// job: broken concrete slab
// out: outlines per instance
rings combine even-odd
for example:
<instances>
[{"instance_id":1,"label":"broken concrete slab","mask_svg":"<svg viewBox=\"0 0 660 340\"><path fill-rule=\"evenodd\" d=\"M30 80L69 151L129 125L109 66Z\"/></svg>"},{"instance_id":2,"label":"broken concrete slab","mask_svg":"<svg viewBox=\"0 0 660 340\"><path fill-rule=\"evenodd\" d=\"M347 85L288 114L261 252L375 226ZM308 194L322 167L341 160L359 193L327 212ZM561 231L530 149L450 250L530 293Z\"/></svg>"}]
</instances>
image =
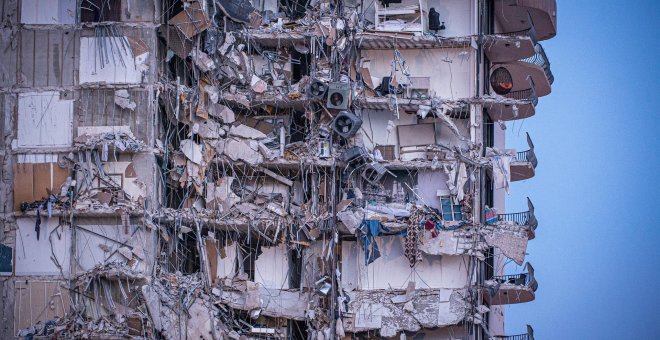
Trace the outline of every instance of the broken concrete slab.
<instances>
[{"instance_id":1,"label":"broken concrete slab","mask_svg":"<svg viewBox=\"0 0 660 340\"><path fill-rule=\"evenodd\" d=\"M126 89L122 89L120 90L116 90L115 93L114 100L115 104L122 108L134 111L137 105L135 102L130 99L130 95Z\"/></svg>"},{"instance_id":2,"label":"broken concrete slab","mask_svg":"<svg viewBox=\"0 0 660 340\"><path fill-rule=\"evenodd\" d=\"M200 145L189 139L186 139L181 141L180 145L180 149L189 160L197 165L201 165L203 162L203 158L202 149Z\"/></svg>"},{"instance_id":3,"label":"broken concrete slab","mask_svg":"<svg viewBox=\"0 0 660 340\"><path fill-rule=\"evenodd\" d=\"M255 140L263 139L267 137L264 133L256 129L250 127L242 124L237 126L232 126L229 132L229 135L237 137L245 138L250 139L257 139Z\"/></svg>"}]
</instances>

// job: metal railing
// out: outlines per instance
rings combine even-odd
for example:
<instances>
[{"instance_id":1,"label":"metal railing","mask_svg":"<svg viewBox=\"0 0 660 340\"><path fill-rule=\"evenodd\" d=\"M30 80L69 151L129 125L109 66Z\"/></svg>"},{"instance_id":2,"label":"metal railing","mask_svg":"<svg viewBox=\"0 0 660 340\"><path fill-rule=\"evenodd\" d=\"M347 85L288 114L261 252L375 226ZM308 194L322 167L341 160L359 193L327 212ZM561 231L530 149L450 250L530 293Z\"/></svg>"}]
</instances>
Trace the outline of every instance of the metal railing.
<instances>
[{"instance_id":1,"label":"metal railing","mask_svg":"<svg viewBox=\"0 0 660 340\"><path fill-rule=\"evenodd\" d=\"M530 275L527 273L522 273L520 274L507 275L497 276L493 276L492 279L493 280L497 281L499 283L505 284L505 283L517 285L522 286L527 286L529 283L530 279Z\"/></svg>"},{"instance_id":2,"label":"metal railing","mask_svg":"<svg viewBox=\"0 0 660 340\"><path fill-rule=\"evenodd\" d=\"M504 97L512 99L519 100L530 101L535 107L538 103L538 98L535 92L535 84L532 78L530 76L528 79L530 86L528 89L516 91L512 91L504 95Z\"/></svg>"},{"instance_id":3,"label":"metal railing","mask_svg":"<svg viewBox=\"0 0 660 340\"><path fill-rule=\"evenodd\" d=\"M504 336L493 336L494 339L501 340L529 340L530 338L528 334L518 334L520 335Z\"/></svg>"},{"instance_id":4,"label":"metal railing","mask_svg":"<svg viewBox=\"0 0 660 340\"><path fill-rule=\"evenodd\" d=\"M554 80L554 77L551 71L550 67L550 63L544 50L541 44L536 43L535 48L536 53L532 56L521 60L520 61L534 64L542 68L543 68L545 74L550 84L553 84Z\"/></svg>"},{"instance_id":5,"label":"metal railing","mask_svg":"<svg viewBox=\"0 0 660 340\"><path fill-rule=\"evenodd\" d=\"M538 162L534 153L534 149L529 149L529 150L517 152L515 159L515 161L520 162L530 162L534 168L536 168L538 164Z\"/></svg>"},{"instance_id":6,"label":"metal railing","mask_svg":"<svg viewBox=\"0 0 660 340\"><path fill-rule=\"evenodd\" d=\"M530 219L530 213L531 212L527 211L525 212L512 213L504 214L498 214L498 220L501 221L513 222L519 225L527 225Z\"/></svg>"},{"instance_id":7,"label":"metal railing","mask_svg":"<svg viewBox=\"0 0 660 340\"><path fill-rule=\"evenodd\" d=\"M532 150L525 150L527 151L523 151L517 152L515 160L521 162L525 162L529 161L530 151Z\"/></svg>"}]
</instances>

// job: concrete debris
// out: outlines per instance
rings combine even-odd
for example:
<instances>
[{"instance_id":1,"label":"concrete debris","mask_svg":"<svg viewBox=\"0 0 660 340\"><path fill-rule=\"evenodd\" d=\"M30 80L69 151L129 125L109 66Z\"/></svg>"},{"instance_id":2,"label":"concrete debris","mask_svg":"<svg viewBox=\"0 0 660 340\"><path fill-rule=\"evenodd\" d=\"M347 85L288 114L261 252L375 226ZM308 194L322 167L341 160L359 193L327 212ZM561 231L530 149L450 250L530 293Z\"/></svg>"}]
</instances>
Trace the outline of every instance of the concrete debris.
<instances>
[{"instance_id":1,"label":"concrete debris","mask_svg":"<svg viewBox=\"0 0 660 340\"><path fill-rule=\"evenodd\" d=\"M181 140L180 148L181 150L187 158L189 160L197 165L201 165L203 161L203 155L201 146L197 144L192 140L187 139L182 141Z\"/></svg>"},{"instance_id":2,"label":"concrete debris","mask_svg":"<svg viewBox=\"0 0 660 340\"><path fill-rule=\"evenodd\" d=\"M130 99L130 95L126 89L120 89L122 90L117 90L115 91L114 100L115 104L122 108L134 111L138 104Z\"/></svg>"},{"instance_id":3,"label":"concrete debris","mask_svg":"<svg viewBox=\"0 0 660 340\"><path fill-rule=\"evenodd\" d=\"M223 123L228 124L234 123L235 119L235 115L233 111L229 107L219 104L210 104L208 112L210 116L215 117L220 119Z\"/></svg>"},{"instance_id":4,"label":"concrete debris","mask_svg":"<svg viewBox=\"0 0 660 340\"><path fill-rule=\"evenodd\" d=\"M189 55L196 66L198 66L202 71L207 72L212 71L216 66L214 61L205 53L198 49L193 49Z\"/></svg>"},{"instance_id":5,"label":"concrete debris","mask_svg":"<svg viewBox=\"0 0 660 340\"><path fill-rule=\"evenodd\" d=\"M229 132L229 135L232 136L244 138L249 139L257 139L255 140L263 139L267 137L264 133L258 130L245 125L240 125L236 126L232 126Z\"/></svg>"},{"instance_id":6,"label":"concrete debris","mask_svg":"<svg viewBox=\"0 0 660 340\"><path fill-rule=\"evenodd\" d=\"M259 153L258 148L258 144L254 141L242 141L234 139L227 139L224 149L224 154L234 161L242 161L247 163L253 166L257 165L263 162L263 156Z\"/></svg>"}]
</instances>

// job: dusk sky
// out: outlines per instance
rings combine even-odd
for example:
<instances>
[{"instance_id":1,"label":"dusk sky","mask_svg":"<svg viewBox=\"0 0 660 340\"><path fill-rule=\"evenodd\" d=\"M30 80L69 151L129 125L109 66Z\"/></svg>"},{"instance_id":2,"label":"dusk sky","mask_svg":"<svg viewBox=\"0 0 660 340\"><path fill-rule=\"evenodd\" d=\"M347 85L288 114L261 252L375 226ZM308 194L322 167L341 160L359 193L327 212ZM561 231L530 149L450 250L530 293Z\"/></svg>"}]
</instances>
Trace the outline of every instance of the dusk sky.
<instances>
[{"instance_id":1,"label":"dusk sky","mask_svg":"<svg viewBox=\"0 0 660 340\"><path fill-rule=\"evenodd\" d=\"M657 179L660 161L659 112L660 69L659 65L660 1L579 1L557 0L557 37L542 43L550 60L555 80L551 95L541 98L535 116L508 125L507 144L525 151L525 131L531 134L539 162L535 177L523 182L513 182L506 209L511 212L526 210L525 198L528 194L534 203L539 224L535 239L530 242L528 260L534 265L539 285L535 302L505 306L506 330L507 335L524 333L527 322L534 327L536 339L660 339L660 232L658 195L660 188ZM521 271L514 265L507 268L510 273Z\"/></svg>"}]
</instances>

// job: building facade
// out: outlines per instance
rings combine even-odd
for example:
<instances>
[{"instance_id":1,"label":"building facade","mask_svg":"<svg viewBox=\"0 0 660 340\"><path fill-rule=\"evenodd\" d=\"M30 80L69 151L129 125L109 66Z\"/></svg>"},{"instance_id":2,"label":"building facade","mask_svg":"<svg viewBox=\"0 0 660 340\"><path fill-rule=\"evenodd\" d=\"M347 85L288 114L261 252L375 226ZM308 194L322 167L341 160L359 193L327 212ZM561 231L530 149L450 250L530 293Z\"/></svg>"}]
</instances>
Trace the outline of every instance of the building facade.
<instances>
[{"instance_id":1,"label":"building facade","mask_svg":"<svg viewBox=\"0 0 660 340\"><path fill-rule=\"evenodd\" d=\"M529 133L527 151L506 148L506 124L534 116L539 98L550 94L554 78L541 42L556 36L556 2L551 0L424 0L346 1L251 0L6 0L1 3L0 67L1 153L0 338L291 339L534 339L530 325L525 334L506 334L503 305L533 301L538 283L525 256L538 224L531 199L525 212L507 212L505 202L511 183L532 178L538 163ZM526 267L525 273L505 274L508 261Z\"/></svg>"}]
</instances>

